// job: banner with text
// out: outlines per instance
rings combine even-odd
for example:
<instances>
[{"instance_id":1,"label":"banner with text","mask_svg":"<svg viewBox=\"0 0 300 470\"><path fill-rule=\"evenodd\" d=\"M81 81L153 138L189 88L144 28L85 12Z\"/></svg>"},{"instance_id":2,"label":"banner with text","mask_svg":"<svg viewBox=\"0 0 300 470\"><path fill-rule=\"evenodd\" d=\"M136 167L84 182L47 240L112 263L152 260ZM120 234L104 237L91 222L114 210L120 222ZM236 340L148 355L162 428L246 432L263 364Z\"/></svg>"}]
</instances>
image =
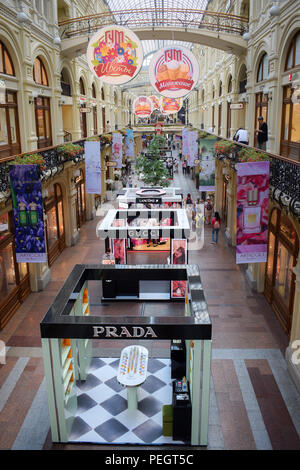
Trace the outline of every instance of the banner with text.
<instances>
[{"instance_id":1,"label":"banner with text","mask_svg":"<svg viewBox=\"0 0 300 470\"><path fill-rule=\"evenodd\" d=\"M182 131L182 155L184 158L188 158L189 156L188 138L189 130L188 128L183 128Z\"/></svg>"},{"instance_id":2,"label":"banner with text","mask_svg":"<svg viewBox=\"0 0 300 470\"><path fill-rule=\"evenodd\" d=\"M116 168L122 168L122 137L123 137L121 133L113 133L112 148L112 161L114 161L118 164L116 164Z\"/></svg>"},{"instance_id":3,"label":"banner with text","mask_svg":"<svg viewBox=\"0 0 300 470\"><path fill-rule=\"evenodd\" d=\"M133 131L132 129L128 129L126 130L125 143L125 148L126 156L129 157L134 157L134 146Z\"/></svg>"},{"instance_id":4,"label":"banner with text","mask_svg":"<svg viewBox=\"0 0 300 470\"><path fill-rule=\"evenodd\" d=\"M195 166L195 160L198 159L199 154L198 145L198 131L189 131L188 134L188 159L187 164L190 168Z\"/></svg>"},{"instance_id":5,"label":"banner with text","mask_svg":"<svg viewBox=\"0 0 300 470\"><path fill-rule=\"evenodd\" d=\"M85 141L84 145L85 149L85 161L86 183L86 194L101 194L101 161L100 142L94 141Z\"/></svg>"},{"instance_id":6,"label":"banner with text","mask_svg":"<svg viewBox=\"0 0 300 470\"><path fill-rule=\"evenodd\" d=\"M43 214L42 188L39 165L11 165L10 172L10 181L12 198L14 227L16 250L16 262L21 263L26 262L30 263L43 262L47 262L47 258L45 238L45 234Z\"/></svg>"},{"instance_id":7,"label":"banner with text","mask_svg":"<svg viewBox=\"0 0 300 470\"><path fill-rule=\"evenodd\" d=\"M269 181L270 164L265 160L260 162L249 162L237 164L237 220L236 249L236 264L248 263L267 262L268 228Z\"/></svg>"},{"instance_id":8,"label":"banner with text","mask_svg":"<svg viewBox=\"0 0 300 470\"><path fill-rule=\"evenodd\" d=\"M208 135L208 136L204 138L200 138L200 164L201 170L199 176L199 191L207 191L211 192L215 191L215 150L214 145L218 138L212 135Z\"/></svg>"}]
</instances>

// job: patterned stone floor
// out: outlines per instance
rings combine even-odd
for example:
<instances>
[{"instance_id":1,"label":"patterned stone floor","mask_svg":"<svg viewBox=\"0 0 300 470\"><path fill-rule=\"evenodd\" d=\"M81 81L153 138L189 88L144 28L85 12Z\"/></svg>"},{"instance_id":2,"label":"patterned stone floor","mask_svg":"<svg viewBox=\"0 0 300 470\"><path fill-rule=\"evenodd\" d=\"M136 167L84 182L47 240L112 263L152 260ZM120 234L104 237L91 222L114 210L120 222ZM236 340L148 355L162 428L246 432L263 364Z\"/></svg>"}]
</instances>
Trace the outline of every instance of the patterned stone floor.
<instances>
[{"instance_id":1,"label":"patterned stone floor","mask_svg":"<svg viewBox=\"0 0 300 470\"><path fill-rule=\"evenodd\" d=\"M234 250L226 245L222 233L218 245L210 245L211 232L210 227L206 227L204 249L190 252L191 259L199 265L213 327L213 351L212 358L208 450L263 450L267 449L286 450L300 450L300 398L288 373L284 357L284 352L289 340L282 330L276 317L263 295L252 292L245 279L243 266L235 265ZM6 363L0 365L0 449L50 450L71 449L102 450L109 446L90 444L55 444L51 442L49 415L42 357L39 324L62 284L75 263L92 263L101 258L105 244L96 238L96 226L104 211L93 220L88 222L81 228L79 241L77 246L66 248L51 268L51 281L43 292L33 293L28 297L9 323L0 333L0 339L6 343ZM169 354L169 341L152 341L149 352L152 358L167 358ZM117 357L114 341L107 341L103 345L100 340L94 346L94 352L108 358ZM197 193L189 177L176 173L173 185L181 187L195 197ZM97 300L95 291L94 303L96 308Z\"/></svg>"}]
</instances>

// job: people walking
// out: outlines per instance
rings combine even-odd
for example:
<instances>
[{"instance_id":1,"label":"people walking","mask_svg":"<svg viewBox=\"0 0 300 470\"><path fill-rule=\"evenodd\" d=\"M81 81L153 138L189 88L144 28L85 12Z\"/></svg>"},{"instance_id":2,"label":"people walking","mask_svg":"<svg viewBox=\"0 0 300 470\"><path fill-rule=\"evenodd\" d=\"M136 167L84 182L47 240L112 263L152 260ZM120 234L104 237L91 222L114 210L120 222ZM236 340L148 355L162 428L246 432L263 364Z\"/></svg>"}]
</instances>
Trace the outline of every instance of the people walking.
<instances>
[{"instance_id":1,"label":"people walking","mask_svg":"<svg viewBox=\"0 0 300 470\"><path fill-rule=\"evenodd\" d=\"M213 210L213 205L209 197L207 197L207 199L204 205L204 210L205 220L206 224L210 224L211 222L211 218Z\"/></svg>"},{"instance_id":2,"label":"people walking","mask_svg":"<svg viewBox=\"0 0 300 470\"><path fill-rule=\"evenodd\" d=\"M215 212L214 217L213 217L211 222L212 226L212 242L210 243L217 244L218 242L218 238L219 232L221 225L221 220L218 212Z\"/></svg>"},{"instance_id":3,"label":"people walking","mask_svg":"<svg viewBox=\"0 0 300 470\"><path fill-rule=\"evenodd\" d=\"M234 141L235 140L240 143L247 145L248 145L249 141L248 131L247 130L243 128L239 128L236 133L234 137Z\"/></svg>"}]
</instances>

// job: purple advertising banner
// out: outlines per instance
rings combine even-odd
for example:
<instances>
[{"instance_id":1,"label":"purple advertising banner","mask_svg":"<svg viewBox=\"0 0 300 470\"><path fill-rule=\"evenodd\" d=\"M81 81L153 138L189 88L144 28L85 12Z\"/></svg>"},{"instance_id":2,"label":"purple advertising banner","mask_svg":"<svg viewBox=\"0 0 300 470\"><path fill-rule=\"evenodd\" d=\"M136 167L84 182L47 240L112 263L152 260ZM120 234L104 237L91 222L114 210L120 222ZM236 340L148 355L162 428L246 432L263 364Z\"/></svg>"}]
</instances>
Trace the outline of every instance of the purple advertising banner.
<instances>
[{"instance_id":1,"label":"purple advertising banner","mask_svg":"<svg viewBox=\"0 0 300 470\"><path fill-rule=\"evenodd\" d=\"M267 262L268 223L269 185L269 178L270 166L269 162L262 161L260 162L250 162L237 164L237 222L236 245L236 264Z\"/></svg>"},{"instance_id":2,"label":"purple advertising banner","mask_svg":"<svg viewBox=\"0 0 300 470\"><path fill-rule=\"evenodd\" d=\"M182 131L182 155L184 158L188 158L189 154L188 139L189 129L187 128L183 128Z\"/></svg>"},{"instance_id":3,"label":"purple advertising banner","mask_svg":"<svg viewBox=\"0 0 300 470\"><path fill-rule=\"evenodd\" d=\"M172 239L171 243L171 264L187 264L187 239ZM186 290L186 281L171 281L171 298L184 298Z\"/></svg>"},{"instance_id":4,"label":"purple advertising banner","mask_svg":"<svg viewBox=\"0 0 300 470\"><path fill-rule=\"evenodd\" d=\"M100 142L94 141L85 141L84 145L85 149L85 159L86 181L86 194L101 194L101 163Z\"/></svg>"},{"instance_id":5,"label":"purple advertising banner","mask_svg":"<svg viewBox=\"0 0 300 470\"><path fill-rule=\"evenodd\" d=\"M113 133L112 150L112 161L113 161L117 162L116 167L117 168L122 168L122 141L123 137L121 133Z\"/></svg>"},{"instance_id":6,"label":"purple advertising banner","mask_svg":"<svg viewBox=\"0 0 300 470\"><path fill-rule=\"evenodd\" d=\"M34 263L47 262L47 258L45 238L45 234L43 214L42 189L40 174L40 165L11 165L10 172L10 178L12 199L14 228L16 249L16 262L21 263L25 262Z\"/></svg>"}]
</instances>

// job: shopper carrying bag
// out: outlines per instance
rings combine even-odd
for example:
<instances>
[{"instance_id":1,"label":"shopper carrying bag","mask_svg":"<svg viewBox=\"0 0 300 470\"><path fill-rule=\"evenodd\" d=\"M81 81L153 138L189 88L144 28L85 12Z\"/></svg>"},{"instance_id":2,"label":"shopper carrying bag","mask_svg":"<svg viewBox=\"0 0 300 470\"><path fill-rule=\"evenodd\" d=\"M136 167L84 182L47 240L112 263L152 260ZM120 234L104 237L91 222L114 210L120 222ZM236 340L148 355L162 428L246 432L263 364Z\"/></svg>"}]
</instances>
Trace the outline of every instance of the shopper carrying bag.
<instances>
[{"instance_id":1,"label":"shopper carrying bag","mask_svg":"<svg viewBox=\"0 0 300 470\"><path fill-rule=\"evenodd\" d=\"M219 243L218 242L218 237L219 231L221 227L221 220L218 212L215 212L215 214L213 218L212 219L212 242L210 243L215 244Z\"/></svg>"}]
</instances>

